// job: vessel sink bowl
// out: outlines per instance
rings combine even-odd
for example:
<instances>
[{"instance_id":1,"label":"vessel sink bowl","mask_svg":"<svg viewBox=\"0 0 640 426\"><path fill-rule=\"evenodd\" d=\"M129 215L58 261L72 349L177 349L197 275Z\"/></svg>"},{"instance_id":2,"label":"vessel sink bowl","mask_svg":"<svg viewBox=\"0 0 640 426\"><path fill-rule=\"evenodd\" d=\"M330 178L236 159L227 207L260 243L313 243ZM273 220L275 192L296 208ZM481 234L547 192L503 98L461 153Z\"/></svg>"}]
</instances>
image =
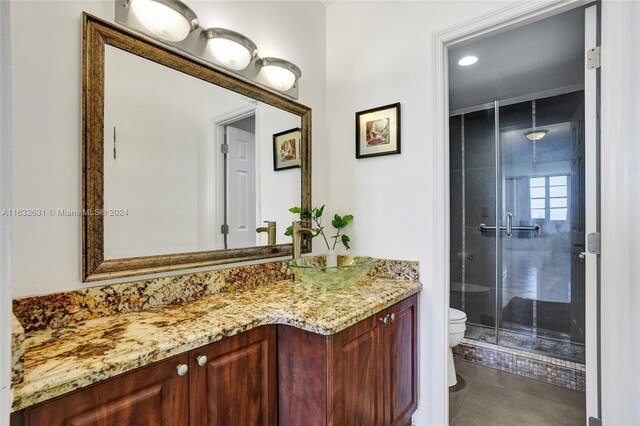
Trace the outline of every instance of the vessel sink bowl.
<instances>
[{"instance_id":1,"label":"vessel sink bowl","mask_svg":"<svg viewBox=\"0 0 640 426\"><path fill-rule=\"evenodd\" d=\"M343 288L360 280L366 276L376 261L373 257L357 256L338 256L337 261L338 267L326 267L326 256L322 255L295 259L287 261L288 266L298 279L307 284L309 284L324 290L335 290Z\"/></svg>"}]
</instances>

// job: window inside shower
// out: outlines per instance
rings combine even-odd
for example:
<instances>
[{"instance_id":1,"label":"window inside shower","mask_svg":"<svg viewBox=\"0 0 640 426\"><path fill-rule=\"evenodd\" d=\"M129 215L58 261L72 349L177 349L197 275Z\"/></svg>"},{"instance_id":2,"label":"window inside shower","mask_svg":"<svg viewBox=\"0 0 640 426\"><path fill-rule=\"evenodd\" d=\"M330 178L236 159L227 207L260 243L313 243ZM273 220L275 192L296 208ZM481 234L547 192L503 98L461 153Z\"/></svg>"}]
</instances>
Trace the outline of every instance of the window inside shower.
<instances>
[{"instance_id":1,"label":"window inside shower","mask_svg":"<svg viewBox=\"0 0 640 426\"><path fill-rule=\"evenodd\" d=\"M584 252L584 90L564 89L552 95L520 97L516 100L502 100L452 113L450 117L450 180L451 306L467 313L467 331L465 337L584 363L585 303L585 275L580 253Z\"/></svg>"}]
</instances>

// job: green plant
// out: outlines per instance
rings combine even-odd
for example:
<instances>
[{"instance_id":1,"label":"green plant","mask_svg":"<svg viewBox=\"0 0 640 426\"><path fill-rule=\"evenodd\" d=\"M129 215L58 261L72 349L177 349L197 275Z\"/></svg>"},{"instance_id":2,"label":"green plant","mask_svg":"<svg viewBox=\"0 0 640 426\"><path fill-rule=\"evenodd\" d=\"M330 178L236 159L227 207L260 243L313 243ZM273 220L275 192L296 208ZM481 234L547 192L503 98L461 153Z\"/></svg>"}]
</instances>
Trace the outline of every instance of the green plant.
<instances>
[{"instance_id":1,"label":"green plant","mask_svg":"<svg viewBox=\"0 0 640 426\"><path fill-rule=\"evenodd\" d=\"M293 207L289 209L290 213L299 214L301 220L313 221L316 227L311 229L314 231L313 237L322 236L328 250L334 250L339 240L344 245L347 250L350 249L350 239L348 235L342 233L343 229L353 220L353 215L347 215L341 216L336 213L331 221L331 225L336 229L335 235L328 237L334 240L332 246L329 242L325 233L325 228L322 216L326 205L323 205L319 208L314 208L310 211L304 211L299 207ZM292 236L293 230L292 226L290 226L285 230L285 235Z\"/></svg>"}]
</instances>

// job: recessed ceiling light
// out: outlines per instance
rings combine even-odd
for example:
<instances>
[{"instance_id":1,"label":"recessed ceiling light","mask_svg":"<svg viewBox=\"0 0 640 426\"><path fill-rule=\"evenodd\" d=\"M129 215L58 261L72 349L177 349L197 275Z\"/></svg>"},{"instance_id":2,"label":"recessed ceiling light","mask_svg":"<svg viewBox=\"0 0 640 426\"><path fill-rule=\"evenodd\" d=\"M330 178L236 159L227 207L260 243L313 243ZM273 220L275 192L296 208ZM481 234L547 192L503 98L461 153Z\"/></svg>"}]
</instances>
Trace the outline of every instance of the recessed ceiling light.
<instances>
[{"instance_id":1,"label":"recessed ceiling light","mask_svg":"<svg viewBox=\"0 0 640 426\"><path fill-rule=\"evenodd\" d=\"M477 55L466 55L457 60L458 65L464 67L472 65L478 62L479 58Z\"/></svg>"}]
</instances>

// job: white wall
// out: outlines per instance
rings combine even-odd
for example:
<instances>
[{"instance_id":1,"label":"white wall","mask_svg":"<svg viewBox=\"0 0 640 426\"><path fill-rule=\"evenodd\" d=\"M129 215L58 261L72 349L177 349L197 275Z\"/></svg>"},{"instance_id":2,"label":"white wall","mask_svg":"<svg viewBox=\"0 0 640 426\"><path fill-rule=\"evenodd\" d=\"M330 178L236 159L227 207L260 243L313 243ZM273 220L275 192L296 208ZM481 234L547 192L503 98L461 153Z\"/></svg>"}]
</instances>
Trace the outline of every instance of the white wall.
<instances>
[{"instance_id":1,"label":"white wall","mask_svg":"<svg viewBox=\"0 0 640 426\"><path fill-rule=\"evenodd\" d=\"M11 216L0 216L0 425L9 424L9 416L11 404L11 296ZM11 87L10 22L9 17L10 3L2 1L0 5L0 163L0 211L11 208L12 143L11 132Z\"/></svg>"},{"instance_id":2,"label":"white wall","mask_svg":"<svg viewBox=\"0 0 640 426\"><path fill-rule=\"evenodd\" d=\"M15 144L13 156L13 203L16 208L56 208L78 209L81 203L81 14L83 10L102 17L111 17L113 13L110 2L40 2L19 1L11 3L11 20L13 87L13 127ZM13 244L14 296L54 291L58 289L79 287L81 267L80 248L80 230L81 222L79 217L46 217L42 218L15 218L13 225ZM41 34L36 44L30 28L40 28Z\"/></svg>"},{"instance_id":3,"label":"white wall","mask_svg":"<svg viewBox=\"0 0 640 426\"><path fill-rule=\"evenodd\" d=\"M446 303L437 287L443 288L447 283L433 281L430 277L434 267L434 254L442 251L431 238L434 227L443 226L434 220L441 206L431 204L435 187L434 167L435 145L430 139L433 95L430 91L431 39L433 34L508 5L504 2L465 1L453 2L438 1L420 2L359 2L341 1L330 4L327 10L327 128L330 161L328 169L331 209L353 213L355 218L351 227L352 251L383 258L415 259L420 261L420 274L424 288L420 297L419 339L420 363L419 410L414 418L420 424L439 424L446 415L444 385L431 377L441 374L445 366L429 361L438 350L444 354L442 324L446 319L430 315L433 306ZM402 108L402 154L356 160L354 134L355 112L400 101Z\"/></svg>"},{"instance_id":4,"label":"white wall","mask_svg":"<svg viewBox=\"0 0 640 426\"><path fill-rule=\"evenodd\" d=\"M51 1L41 2L18 0L11 4L13 80L14 167L13 202L16 208L54 208L79 209L81 203L81 12L86 11L104 19L113 20L113 1ZM314 200L326 200L325 174L320 172L326 163L324 126L325 118L325 6L319 2L208 2L186 1L198 14L202 27L219 26L229 28L247 35L259 46L261 56L283 57L297 64L303 71L300 87L300 102L313 108L314 165ZM90 285L81 283L81 221L79 217L16 218L13 227L13 245L14 297L75 289ZM32 31L38 27L37 43Z\"/></svg>"}]
</instances>

